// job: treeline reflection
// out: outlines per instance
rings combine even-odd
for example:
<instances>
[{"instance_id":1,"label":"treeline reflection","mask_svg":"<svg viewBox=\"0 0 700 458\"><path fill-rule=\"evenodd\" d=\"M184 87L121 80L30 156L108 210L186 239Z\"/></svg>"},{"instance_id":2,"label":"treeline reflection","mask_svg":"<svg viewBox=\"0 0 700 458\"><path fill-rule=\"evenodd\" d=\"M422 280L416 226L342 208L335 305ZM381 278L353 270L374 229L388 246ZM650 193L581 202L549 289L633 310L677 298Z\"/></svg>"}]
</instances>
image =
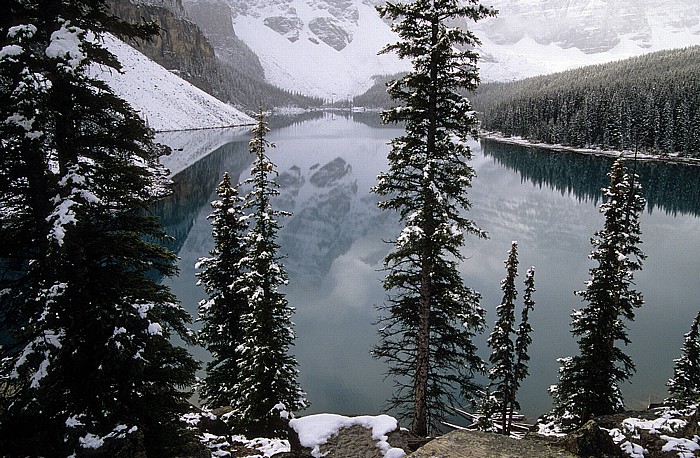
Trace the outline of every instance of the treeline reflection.
<instances>
[{"instance_id":1,"label":"treeline reflection","mask_svg":"<svg viewBox=\"0 0 700 458\"><path fill-rule=\"evenodd\" d=\"M554 152L537 148L507 144L488 139L482 139L481 143L483 152L486 157L491 157L499 164L520 174L522 180L527 180L540 187L545 185L558 191L563 195L573 195L582 201L591 201L596 205L602 198L601 188L609 184L607 176L614 158L569 152ZM637 161L636 168L647 203L647 210L650 214L657 208L674 215L683 214L700 216L700 166L694 166L653 161Z\"/></svg>"}]
</instances>

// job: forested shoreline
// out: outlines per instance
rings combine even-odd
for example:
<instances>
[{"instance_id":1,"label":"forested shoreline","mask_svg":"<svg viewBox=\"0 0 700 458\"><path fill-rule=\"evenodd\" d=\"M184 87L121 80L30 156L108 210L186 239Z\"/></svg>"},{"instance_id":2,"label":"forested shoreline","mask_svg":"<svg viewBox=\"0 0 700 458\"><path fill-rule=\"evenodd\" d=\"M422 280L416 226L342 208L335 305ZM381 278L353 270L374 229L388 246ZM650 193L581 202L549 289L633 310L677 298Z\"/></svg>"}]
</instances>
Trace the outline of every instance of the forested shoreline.
<instances>
[{"instance_id":1,"label":"forested shoreline","mask_svg":"<svg viewBox=\"0 0 700 458\"><path fill-rule=\"evenodd\" d=\"M617 62L602 64L514 82L483 84L472 97L472 102L482 121L482 129L499 132L506 136L518 136L531 141L575 147L592 147L613 150L636 150L664 156L674 154L687 157L700 157L700 79L696 78L700 71L700 46L659 52Z\"/></svg>"}]
</instances>

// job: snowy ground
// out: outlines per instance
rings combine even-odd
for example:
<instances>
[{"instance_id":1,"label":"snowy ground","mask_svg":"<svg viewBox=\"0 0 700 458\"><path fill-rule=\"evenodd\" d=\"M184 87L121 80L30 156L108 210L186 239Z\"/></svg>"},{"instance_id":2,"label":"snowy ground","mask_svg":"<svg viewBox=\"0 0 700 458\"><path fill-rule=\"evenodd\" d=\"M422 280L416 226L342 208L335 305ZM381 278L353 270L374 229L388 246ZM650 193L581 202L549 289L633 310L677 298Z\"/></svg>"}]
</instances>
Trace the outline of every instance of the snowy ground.
<instances>
[{"instance_id":1,"label":"snowy ground","mask_svg":"<svg viewBox=\"0 0 700 458\"><path fill-rule=\"evenodd\" d=\"M397 430L397 423L396 419L387 415L349 417L333 414L317 414L290 420L290 426L298 433L301 444L305 447L312 449L312 455L317 458L324 456L320 450L320 446L326 443L330 437L337 434L341 429L357 425L372 430L372 439L378 441L377 446L382 452L385 458L400 458L406 455L402 449L391 447L387 440L387 433Z\"/></svg>"},{"instance_id":2,"label":"snowy ground","mask_svg":"<svg viewBox=\"0 0 700 458\"><path fill-rule=\"evenodd\" d=\"M111 35L104 35L104 45L117 56L123 67L122 74L108 68L95 67L92 69L94 76L106 81L114 92L133 106L154 131L167 131L229 127L253 123L251 118L238 110L199 89L152 61L136 50Z\"/></svg>"},{"instance_id":3,"label":"snowy ground","mask_svg":"<svg viewBox=\"0 0 700 458\"><path fill-rule=\"evenodd\" d=\"M398 428L396 419L387 415L350 417L334 414L323 413L301 417L290 420L289 425L297 432L301 445L311 450L313 456L319 458L326 455L319 449L332 437L338 434L341 429L358 426L371 430L372 440L376 441L376 446L385 458L403 458L406 454L404 450L392 447L388 442L388 434ZM224 457L268 458L278 453L290 451L290 443L286 440L262 438L247 439L242 436L219 436L206 431L202 431L202 425L207 421L216 421L217 417L207 410L183 415L182 420L191 428L200 431L199 439L211 452L213 458Z\"/></svg>"}]
</instances>

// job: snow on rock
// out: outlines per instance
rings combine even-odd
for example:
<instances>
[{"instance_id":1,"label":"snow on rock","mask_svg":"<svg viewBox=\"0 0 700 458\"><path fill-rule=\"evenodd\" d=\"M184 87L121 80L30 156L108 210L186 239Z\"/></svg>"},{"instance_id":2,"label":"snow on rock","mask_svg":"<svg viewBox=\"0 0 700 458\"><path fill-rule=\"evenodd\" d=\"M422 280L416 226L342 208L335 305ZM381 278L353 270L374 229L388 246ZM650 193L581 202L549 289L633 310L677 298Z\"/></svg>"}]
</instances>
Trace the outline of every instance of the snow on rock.
<instances>
[{"instance_id":1,"label":"snow on rock","mask_svg":"<svg viewBox=\"0 0 700 458\"><path fill-rule=\"evenodd\" d=\"M341 429L353 426L360 426L372 430L372 439L377 441L377 447L381 450L386 458L400 458L406 455L403 450L391 447L387 441L389 432L397 430L397 420L389 415L348 417L340 415L323 413L290 420L289 425L297 432L302 446L312 449L312 455L317 458L324 456L320 451L320 446L326 443L329 438L337 434Z\"/></svg>"},{"instance_id":2,"label":"snow on rock","mask_svg":"<svg viewBox=\"0 0 700 458\"><path fill-rule=\"evenodd\" d=\"M244 125L254 123L251 118L238 110L195 87L149 59L138 51L111 35L103 36L105 46L116 55L123 68L121 73L109 68L96 66L91 69L93 75L106 82L115 93L129 103L155 131L168 131L216 128Z\"/></svg>"},{"instance_id":3,"label":"snow on rock","mask_svg":"<svg viewBox=\"0 0 700 458\"><path fill-rule=\"evenodd\" d=\"M396 73L410 69L408 62L399 60L394 54L376 55L386 44L397 41L397 37L390 31L388 24L382 21L371 2L355 0L348 1L322 0L311 1L297 0L268 1L228 0L234 12L233 22L236 33L259 56L267 81L285 89L335 100L348 99L369 89L372 84L372 76Z\"/></svg>"}]
</instances>

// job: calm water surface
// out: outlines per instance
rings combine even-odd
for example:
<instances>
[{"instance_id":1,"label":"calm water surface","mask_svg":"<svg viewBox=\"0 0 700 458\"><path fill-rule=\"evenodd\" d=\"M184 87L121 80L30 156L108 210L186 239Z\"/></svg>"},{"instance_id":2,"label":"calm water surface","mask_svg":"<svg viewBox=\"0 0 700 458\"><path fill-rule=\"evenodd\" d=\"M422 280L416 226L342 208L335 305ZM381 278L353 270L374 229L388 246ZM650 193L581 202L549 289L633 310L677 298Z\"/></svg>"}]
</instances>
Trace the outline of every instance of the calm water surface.
<instances>
[{"instance_id":1,"label":"calm water surface","mask_svg":"<svg viewBox=\"0 0 700 458\"><path fill-rule=\"evenodd\" d=\"M396 215L376 209L376 197L369 192L378 172L386 169L387 141L401 133L401 129L378 126L374 115L350 117L324 115L294 123L273 121L268 139L278 145L268 153L278 166L283 190L275 205L295 215L284 220L279 240L291 282L285 290L290 304L296 308L295 320L298 339L293 350L300 365L300 381L313 406L306 413L378 414L393 388L383 377L386 365L369 357L370 348L377 342L375 305L384 301L385 293L380 285L382 260L391 247L383 241L393 239L400 229ZM512 240L519 241L520 287L527 267L536 266L536 307L531 319L534 329L529 376L518 395L525 414L538 416L551 406L546 387L556 382L559 357L575 354L577 347L569 331L570 311L583 305L573 291L584 288L590 266L590 238L604 223L598 209L611 158L554 153L492 143L473 144L476 178L469 193L473 206L469 216L491 235L488 240L468 239L463 251L467 259L460 267L466 284L481 292L490 327L501 298L500 281L505 275L503 264ZM672 365L700 303L700 167L640 163L638 168L649 204L641 220L646 261L635 281L647 300L628 329L632 342L626 349L638 366L636 376L622 388L629 408L637 408L665 396L665 382L672 374ZM180 276L167 282L194 317L197 303L205 295L195 284L194 262L211 249L210 202L216 197L212 190L227 170L235 181L246 178L252 159L247 151L248 132L239 130L226 133L187 133L187 142L166 137L160 140L186 146L169 160L176 162L197 145L212 145L213 151L174 176L176 194L157 206L180 258ZM488 357L487 332L477 340L484 358ZM197 348L194 354L206 360L206 352Z\"/></svg>"}]
</instances>

